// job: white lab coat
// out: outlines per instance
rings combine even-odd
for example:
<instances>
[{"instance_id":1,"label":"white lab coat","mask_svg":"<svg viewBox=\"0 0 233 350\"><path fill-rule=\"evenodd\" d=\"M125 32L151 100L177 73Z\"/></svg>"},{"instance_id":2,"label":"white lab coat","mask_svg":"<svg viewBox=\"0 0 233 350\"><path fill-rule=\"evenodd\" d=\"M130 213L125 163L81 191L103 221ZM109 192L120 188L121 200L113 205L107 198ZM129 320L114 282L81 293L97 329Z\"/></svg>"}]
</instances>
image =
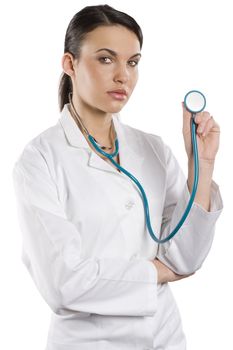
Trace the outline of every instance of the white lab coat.
<instances>
[{"instance_id":1,"label":"white lab coat","mask_svg":"<svg viewBox=\"0 0 233 350\"><path fill-rule=\"evenodd\" d=\"M175 271L180 274L190 273L200 268L212 244L215 223L221 212L222 203L217 184L212 182L211 203L211 212L206 211L195 203L183 227L173 239L165 244L159 245L152 240L146 228L143 204L140 193L136 185L123 173L118 172L116 168L102 159L92 150L70 114L66 104L57 123L27 143L15 164L13 174L20 225L23 237L22 259L42 296L52 310L51 321L46 350L129 350L133 349L144 350L149 349L182 350L186 348L179 312L168 284L157 285L157 270L149 260L157 257ZM121 165L138 179L144 188L148 198L152 226L156 234L165 237L177 223L183 213L189 198L189 194L185 178L176 160L169 149L158 136L140 131L123 123L116 115L112 115L119 142L119 153Z\"/></svg>"}]
</instances>

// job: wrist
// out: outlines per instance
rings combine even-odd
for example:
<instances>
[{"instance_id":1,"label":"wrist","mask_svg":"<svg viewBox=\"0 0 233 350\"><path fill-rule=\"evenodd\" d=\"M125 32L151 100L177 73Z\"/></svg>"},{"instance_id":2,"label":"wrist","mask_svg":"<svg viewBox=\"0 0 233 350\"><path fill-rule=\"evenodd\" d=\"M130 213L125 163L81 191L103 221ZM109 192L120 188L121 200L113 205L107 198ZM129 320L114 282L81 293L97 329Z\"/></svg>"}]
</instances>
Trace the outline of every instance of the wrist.
<instances>
[{"instance_id":1,"label":"wrist","mask_svg":"<svg viewBox=\"0 0 233 350\"><path fill-rule=\"evenodd\" d=\"M214 162L207 160L200 160L199 165L199 178L197 190L194 201L201 206L206 210L209 211L210 209L210 198L212 179L214 167ZM191 193L192 188L194 179L194 164L192 160L189 160L188 165L188 179L187 183L189 192Z\"/></svg>"},{"instance_id":2,"label":"wrist","mask_svg":"<svg viewBox=\"0 0 233 350\"><path fill-rule=\"evenodd\" d=\"M205 185L206 185L211 183L214 169L214 161L200 159L199 162L199 181L205 183ZM188 162L188 178L192 180L194 175L194 163L193 159L189 159Z\"/></svg>"},{"instance_id":3,"label":"wrist","mask_svg":"<svg viewBox=\"0 0 233 350\"><path fill-rule=\"evenodd\" d=\"M202 168L207 170L210 169L210 170L214 168L215 160L216 159L211 159L199 158L199 160L198 158L199 168ZM193 167L194 165L194 160L193 156L192 156L188 158L188 165L189 167Z\"/></svg>"}]
</instances>

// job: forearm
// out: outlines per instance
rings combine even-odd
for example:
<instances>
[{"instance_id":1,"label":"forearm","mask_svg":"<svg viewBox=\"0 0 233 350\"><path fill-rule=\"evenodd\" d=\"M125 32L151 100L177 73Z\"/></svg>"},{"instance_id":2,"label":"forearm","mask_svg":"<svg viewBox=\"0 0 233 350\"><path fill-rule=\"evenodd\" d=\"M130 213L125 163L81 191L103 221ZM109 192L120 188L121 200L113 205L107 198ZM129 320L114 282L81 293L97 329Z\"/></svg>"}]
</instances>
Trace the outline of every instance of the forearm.
<instances>
[{"instance_id":1,"label":"forearm","mask_svg":"<svg viewBox=\"0 0 233 350\"><path fill-rule=\"evenodd\" d=\"M210 198L211 188L212 178L214 167L214 162L204 161L200 161L199 164L199 179L198 186L196 194L194 201L201 206L207 211L210 211ZM191 194L193 184L194 176L194 167L193 160L188 161L188 180L187 182L189 191Z\"/></svg>"},{"instance_id":2,"label":"forearm","mask_svg":"<svg viewBox=\"0 0 233 350\"><path fill-rule=\"evenodd\" d=\"M220 193L217 184L212 180L213 168L210 164L204 163L200 158L200 178L197 195L193 206L190 213L186 219L185 223L177 234L169 242L159 245L159 249L157 254L157 258L177 274L183 275L191 273L198 270L207 256L213 240L215 223L221 212L222 208L222 202ZM173 188L169 182L166 195L165 206L163 213L163 224L161 228L161 237L167 237L177 224L186 209L190 199L190 192L193 182L193 168L190 163L189 170L189 187L185 177L180 175L184 181L177 177L173 184ZM179 190L179 185L183 190ZM169 204L173 202L173 207ZM206 198L208 201L206 205Z\"/></svg>"},{"instance_id":3,"label":"forearm","mask_svg":"<svg viewBox=\"0 0 233 350\"><path fill-rule=\"evenodd\" d=\"M183 275L176 274L174 271L164 264L158 259L157 258L152 261L157 271L157 284L161 284L171 282L177 281L184 278L188 277L194 274L194 273Z\"/></svg>"}]
</instances>

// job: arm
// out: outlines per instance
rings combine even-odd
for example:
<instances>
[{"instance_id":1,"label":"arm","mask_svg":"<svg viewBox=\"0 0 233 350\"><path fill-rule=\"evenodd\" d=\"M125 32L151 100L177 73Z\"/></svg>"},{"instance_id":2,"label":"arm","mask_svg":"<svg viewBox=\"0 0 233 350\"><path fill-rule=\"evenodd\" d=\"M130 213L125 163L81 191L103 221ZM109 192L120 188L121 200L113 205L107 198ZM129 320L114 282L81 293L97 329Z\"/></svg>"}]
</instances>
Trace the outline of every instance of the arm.
<instances>
[{"instance_id":1,"label":"arm","mask_svg":"<svg viewBox=\"0 0 233 350\"><path fill-rule=\"evenodd\" d=\"M14 166L13 175L20 225L23 237L23 250L22 259L42 296L55 313L64 314L71 312L82 312L106 315L149 316L155 313L157 306L157 274L156 270L150 261L143 259L128 260L124 259L99 259L95 257L87 259L82 258L82 240L76 226L68 220L60 202L56 186L51 177L46 161L38 150L34 146L27 146L18 162Z\"/></svg>"},{"instance_id":2,"label":"arm","mask_svg":"<svg viewBox=\"0 0 233 350\"><path fill-rule=\"evenodd\" d=\"M158 258L174 271L179 274L188 274L193 272L200 268L207 255L212 244L214 233L215 223L221 212L222 206L222 202L218 187L212 179L214 159L218 149L219 139L219 128L212 118L208 118L208 114L201 114L195 119L198 125L202 127L202 134L197 136L199 154L200 170L199 183L194 203L190 213L183 226L174 238L169 242L159 247ZM186 150L188 157L188 179L187 184L176 160L169 149L167 149L167 189L164 207L164 211L162 233L163 237L168 235L181 217L186 207L188 202L193 181L193 162L191 145L190 126L190 114L184 109L183 118L184 116L183 132ZM197 129L198 133L201 130Z\"/></svg>"},{"instance_id":3,"label":"arm","mask_svg":"<svg viewBox=\"0 0 233 350\"><path fill-rule=\"evenodd\" d=\"M197 190L195 198L195 203L201 206L201 207L207 211L210 211L211 199L211 191L212 177L214 168L214 164L206 164L203 162L199 161L199 181ZM194 167L192 158L188 163L188 181L187 183L190 194L192 190L193 181Z\"/></svg>"},{"instance_id":4,"label":"arm","mask_svg":"<svg viewBox=\"0 0 233 350\"><path fill-rule=\"evenodd\" d=\"M204 112L196 114L195 118L195 122L197 126L197 138L199 161L199 182L195 198L195 202L201 206L207 211L211 210L210 209L210 205L211 187L213 172L214 170L215 158L219 147L220 131L219 125L218 125L208 112ZM188 159L188 186L190 193L192 188L193 180L194 166L192 150L191 144L190 125L191 113L186 110L182 103L183 109L183 134L185 146L186 151Z\"/></svg>"},{"instance_id":5,"label":"arm","mask_svg":"<svg viewBox=\"0 0 233 350\"><path fill-rule=\"evenodd\" d=\"M160 261L161 260L156 259L152 261L157 271L157 283L160 284L171 282L173 282L189 277L194 274L194 273L183 275L177 274Z\"/></svg>"}]
</instances>

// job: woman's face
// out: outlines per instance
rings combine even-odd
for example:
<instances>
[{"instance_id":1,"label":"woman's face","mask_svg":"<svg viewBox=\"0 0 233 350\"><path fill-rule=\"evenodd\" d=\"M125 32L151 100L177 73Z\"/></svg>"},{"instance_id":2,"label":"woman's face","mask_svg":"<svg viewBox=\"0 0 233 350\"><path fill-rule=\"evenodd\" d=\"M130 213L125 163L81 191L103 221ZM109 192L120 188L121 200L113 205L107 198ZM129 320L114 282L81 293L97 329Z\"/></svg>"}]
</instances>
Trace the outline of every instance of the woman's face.
<instances>
[{"instance_id":1,"label":"woman's face","mask_svg":"<svg viewBox=\"0 0 233 350\"><path fill-rule=\"evenodd\" d=\"M140 58L140 44L138 38L134 33L123 26L119 25L113 26L101 26L87 34L82 44L80 57L74 61L73 89L79 100L95 109L103 111L107 113L116 113L121 110L128 100L133 91L138 79L138 69L137 65ZM115 90L120 90L117 92L111 92Z\"/></svg>"}]
</instances>

